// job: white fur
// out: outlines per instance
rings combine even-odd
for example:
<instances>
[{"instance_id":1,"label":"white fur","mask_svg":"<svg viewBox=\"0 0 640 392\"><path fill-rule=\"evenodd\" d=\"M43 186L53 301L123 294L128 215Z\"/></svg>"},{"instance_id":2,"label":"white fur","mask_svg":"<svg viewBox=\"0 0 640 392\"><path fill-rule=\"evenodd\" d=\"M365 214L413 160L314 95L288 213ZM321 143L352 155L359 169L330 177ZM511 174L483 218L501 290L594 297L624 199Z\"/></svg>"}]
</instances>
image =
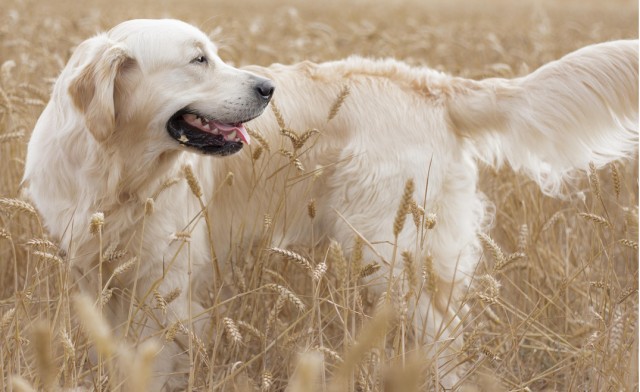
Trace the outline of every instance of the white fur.
<instances>
[{"instance_id":1,"label":"white fur","mask_svg":"<svg viewBox=\"0 0 640 392\"><path fill-rule=\"evenodd\" d=\"M299 156L307 174L292 169L287 158L276 153L279 148L292 149L269 110L248 125L269 141L272 153L252 165L250 148L222 159L197 155L186 150L166 134L166 121L179 109L190 103L218 115L228 97L241 100L248 94L243 87L251 73L227 67L215 54L215 48L198 29L172 20L130 21L81 44L58 79L51 100L36 125L29 146L24 179L51 235L61 240L82 277L96 264L97 241L86 229L92 213L105 212L104 243L118 243L140 257L139 274L132 274L120 284L130 290L135 280L139 299L158 281L161 294L189 284L189 261L193 269L211 269L209 238L204 219L199 218L200 206L184 181L156 194L166 180L181 176L183 165L190 164L201 183L208 209L216 255L223 268L242 252L250 252L260 234L264 215L269 214L276 225L270 247L310 242L312 229L306 210L309 199L316 201L315 240L335 238L349 249L355 230L371 243L366 258L389 266L392 260L393 222L406 179L416 181L415 199L439 220L422 242L409 219L398 238L399 250L413 250L418 261L430 254L440 281L437 299L423 295L417 306L416 326L426 333L426 344L451 336L457 322L457 297L468 283L480 254L477 236L487 218L487 204L477 189L478 173L476 158L497 166L502 160L532 176L548 192L557 192L560 181L571 170L594 160L598 165L629 155L637 149L638 67L638 41L620 41L586 47L519 79L462 80L427 68L413 68L394 60L375 61L356 57L318 65L307 62L292 66L250 67L246 70L272 79L277 87L275 99L289 128L300 132L316 127L321 133L311 138ZM184 294L171 305L169 317L147 327L146 336L201 309L187 302ZM86 67L91 67L96 91L69 93ZM195 42L216 64L205 72L188 63L196 53ZM336 117L327 121L328 110L345 84L351 91ZM189 252L170 238L173 232L192 231ZM179 370L167 347L159 362L159 371ZM387 290L388 267L370 279L372 287ZM118 324L128 320L128 299L112 309ZM146 218L142 233L143 205L148 198L155 199L155 212ZM157 377L156 387L174 388L168 377ZM234 173L234 185L220 187L228 172ZM395 263L395 277L402 272L401 262Z\"/></svg>"},{"instance_id":2,"label":"white fur","mask_svg":"<svg viewBox=\"0 0 640 392\"><path fill-rule=\"evenodd\" d=\"M477 145L476 152L479 157L494 165L506 160L512 167L523 171L536 180L543 190L553 195L558 193L562 181L570 171L576 168L585 169L590 161L599 167L615 159L632 154L637 148L638 126L638 40L608 42L583 48L547 65L524 77L511 80L489 79L478 82L460 81L467 88L449 106L449 116L454 127L462 134L476 133L470 137Z\"/></svg>"}]
</instances>

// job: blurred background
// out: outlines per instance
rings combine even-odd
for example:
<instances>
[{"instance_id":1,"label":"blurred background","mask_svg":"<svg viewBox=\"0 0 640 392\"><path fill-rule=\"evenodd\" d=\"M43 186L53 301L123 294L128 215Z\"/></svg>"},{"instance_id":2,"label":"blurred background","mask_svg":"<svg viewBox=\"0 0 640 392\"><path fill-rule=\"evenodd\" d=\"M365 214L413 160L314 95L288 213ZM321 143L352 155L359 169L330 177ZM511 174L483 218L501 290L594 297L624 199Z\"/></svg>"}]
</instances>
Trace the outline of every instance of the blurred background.
<instances>
[{"instance_id":1,"label":"blurred background","mask_svg":"<svg viewBox=\"0 0 640 392\"><path fill-rule=\"evenodd\" d=\"M446 0L337 1L260 0L149 0L145 1L101 0L82 1L2 0L0 16L0 197L18 197L28 136L47 100L52 83L79 42L124 20L135 18L178 18L198 26L218 44L220 57L234 66L333 60L353 55L394 58L471 78L517 77L582 46L607 40L638 37L638 2L625 0L508 1ZM525 265L495 274L502 286L499 306L474 303L475 320L463 334L477 346L467 348L472 367L467 379L474 381L465 391L532 391L577 390L638 391L637 295L638 170L637 159L629 164L613 166L592 175L600 179L597 196L586 174L579 188L584 191L560 201L546 198L531 181L505 170L484 172L480 187L496 205L496 222L490 234L507 253L528 244ZM12 324L15 338L0 335L0 390L8 386L1 379L16 372L38 386L32 350L18 332L29 329L36 318L50 319L54 331L61 329L54 319L59 289L41 277L36 282L23 267L30 250L23 245L30 239L42 235L37 219L0 211L0 332ZM295 352L314 343L301 334L292 348L276 346L271 374L274 391L283 389L295 365ZM211 378L220 377L238 361L250 361L261 348L249 345L218 355ZM265 374L260 366L248 368L246 377L255 385L264 385ZM607 216L611 225L604 229L581 217L579 212ZM489 255L481 261L478 274L493 272ZM343 353L342 341L324 341L330 351ZM298 294L312 296L308 287L292 285ZM265 307L265 298L246 296L248 301ZM366 382L353 390L368 390L378 384ZM31 289L47 284L37 297ZM228 313L231 318L241 320L244 315ZM55 276L56 271L46 271L41 276ZM327 365L328 376L335 369Z\"/></svg>"}]
</instances>

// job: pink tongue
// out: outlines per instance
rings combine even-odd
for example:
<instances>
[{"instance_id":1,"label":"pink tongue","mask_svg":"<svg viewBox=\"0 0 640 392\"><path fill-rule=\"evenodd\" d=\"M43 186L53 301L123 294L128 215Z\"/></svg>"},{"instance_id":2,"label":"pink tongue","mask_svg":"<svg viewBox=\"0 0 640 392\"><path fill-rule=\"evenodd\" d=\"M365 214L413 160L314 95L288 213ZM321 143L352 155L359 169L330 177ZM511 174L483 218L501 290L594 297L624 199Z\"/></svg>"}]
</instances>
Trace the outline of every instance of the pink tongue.
<instances>
[{"instance_id":1,"label":"pink tongue","mask_svg":"<svg viewBox=\"0 0 640 392\"><path fill-rule=\"evenodd\" d=\"M222 134L225 138L225 140L234 141L230 139L227 139L233 131L237 132L235 136L248 145L250 144L250 137L246 129L243 124L237 124L235 125L222 123L212 120L207 124L208 128L205 128L198 117L193 114L184 114L183 119L190 125L206 132L217 134Z\"/></svg>"},{"instance_id":2,"label":"pink tongue","mask_svg":"<svg viewBox=\"0 0 640 392\"><path fill-rule=\"evenodd\" d=\"M236 132L236 136L240 138L242 141L248 145L250 144L250 137L246 129L243 124L238 124L234 125L221 123L215 121L211 121L209 124L211 128L215 128L219 129L222 133L229 133L235 130Z\"/></svg>"}]
</instances>

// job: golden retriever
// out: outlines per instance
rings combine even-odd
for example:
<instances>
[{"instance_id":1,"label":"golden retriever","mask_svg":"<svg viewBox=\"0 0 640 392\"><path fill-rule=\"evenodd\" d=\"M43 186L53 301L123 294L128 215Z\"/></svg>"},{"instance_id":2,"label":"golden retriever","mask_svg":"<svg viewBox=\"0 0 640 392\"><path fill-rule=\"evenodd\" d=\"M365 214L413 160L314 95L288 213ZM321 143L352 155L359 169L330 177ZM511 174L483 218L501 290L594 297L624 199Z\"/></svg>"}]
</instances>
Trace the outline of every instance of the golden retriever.
<instances>
[{"instance_id":1,"label":"golden retriever","mask_svg":"<svg viewBox=\"0 0 640 392\"><path fill-rule=\"evenodd\" d=\"M108 303L113 323L148 337L178 320L194 319L203 309L185 293L169 304L169 312L155 314L156 325L134 326L140 316L134 311L150 300L153 289L163 295L175 289L187 290L197 271L219 269L224 276L237 248L249 253L262 227L262 217L269 216L274 226L270 246L281 246L334 238L348 248L356 232L367 241L367 258L385 267L367 279L378 293L402 282L402 264L393 253L409 249L417 261L430 256L440 289L418 295L414 304L416 325L427 343L449 338L458 321L460 292L468 285L480 255L478 235L488 221L487 203L477 189L479 160L496 167L504 162L532 177L547 194L557 194L570 171L632 155L638 147L638 41L618 41L585 47L522 78L469 80L391 60L373 60L356 57L320 64L274 65L267 68L253 66L240 70L224 64L217 54L215 45L199 29L177 20L131 20L81 43L55 83L51 100L38 121L29 144L24 179L28 194L39 210L50 234L61 242L88 292L97 291L98 245L115 244L137 255L139 264L115 283L132 295ZM178 355L180 348L167 345L160 354L153 390L180 388L188 361ZM406 192L425 217L437 217L437 224L428 232L398 223L397 207L408 179L415 185ZM105 217L98 236L86 228L92 218L101 226L101 211ZM310 223L306 204L314 199L317 217ZM275 106L260 117L275 91ZM232 172L234 185L221 187ZM173 183L187 172L189 181ZM104 266L106 277L114 266ZM294 131L318 130L302 135ZM266 154L258 158L257 146Z\"/></svg>"}]
</instances>

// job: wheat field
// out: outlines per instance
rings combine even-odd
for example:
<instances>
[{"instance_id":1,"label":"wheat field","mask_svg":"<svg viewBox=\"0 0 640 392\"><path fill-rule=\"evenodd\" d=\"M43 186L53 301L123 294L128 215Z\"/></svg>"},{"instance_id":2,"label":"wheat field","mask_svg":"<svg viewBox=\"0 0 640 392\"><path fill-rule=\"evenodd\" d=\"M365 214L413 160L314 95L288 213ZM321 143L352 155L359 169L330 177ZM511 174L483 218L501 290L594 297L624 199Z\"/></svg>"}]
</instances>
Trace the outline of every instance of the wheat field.
<instances>
[{"instance_id":1,"label":"wheat field","mask_svg":"<svg viewBox=\"0 0 640 392\"><path fill-rule=\"evenodd\" d=\"M188 331L173 324L156 343L122 339L78 293L64 255L47 236L33 207L20 198L20 184L29 134L46 102L54 79L79 41L130 18L173 17L195 24L215 39L223 59L235 66L339 59L354 54L377 57L394 57L415 65L425 65L457 75L473 78L520 76L581 46L606 40L638 37L638 4L633 1L444 1L393 0L387 1L218 0L150 1L97 0L80 3L69 1L3 0L0 15L0 322L0 391L112 390L144 391L156 347ZM461 377L456 391L638 391L638 159L581 174L574 192L559 200L544 197L533 182L508 170L483 170L480 188L495 205L494 227L481 237L486 249L465 300L469 311L464 317L464 347L451 360ZM376 303L360 280L376 266L358 258L358 242L348 260L338 246L315 250L312 244L291 250L277 249L236 260L233 279L224 282L234 295L225 303L209 303L214 330L209 336L190 336L190 391L441 391L434 367L438 363L419 354L402 322L403 314L375 313ZM275 295L265 295L250 276L257 267ZM110 248L101 250L124 270L130 257ZM298 266L301 259L318 267L312 276ZM152 305L160 308L173 298L157 296ZM110 354L91 361L92 347ZM403 310L402 297L394 305Z\"/></svg>"}]
</instances>

